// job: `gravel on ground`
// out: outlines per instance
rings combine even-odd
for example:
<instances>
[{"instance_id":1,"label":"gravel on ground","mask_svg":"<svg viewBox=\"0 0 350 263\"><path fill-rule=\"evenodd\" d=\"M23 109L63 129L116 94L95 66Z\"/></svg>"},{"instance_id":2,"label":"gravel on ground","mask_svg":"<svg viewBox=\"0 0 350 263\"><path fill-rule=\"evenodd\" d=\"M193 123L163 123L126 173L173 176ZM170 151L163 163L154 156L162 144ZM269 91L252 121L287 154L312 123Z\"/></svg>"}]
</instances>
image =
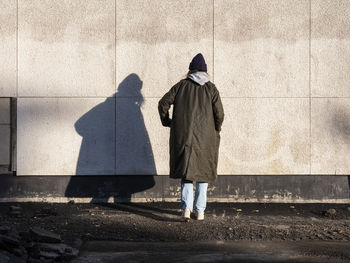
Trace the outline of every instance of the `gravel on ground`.
<instances>
[{"instance_id":1,"label":"gravel on ground","mask_svg":"<svg viewBox=\"0 0 350 263\"><path fill-rule=\"evenodd\" d=\"M77 239L86 240L143 241L197 241L220 240L224 241L245 240L257 241L266 240L325 240L350 241L350 213L349 204L321 204L231 203L208 203L204 222L193 219L186 223L180 220L180 203L156 203L83 204L23 203L0 203L0 226L16 226L17 231L28 231L35 226L59 234L65 243L74 243Z\"/></svg>"}]
</instances>

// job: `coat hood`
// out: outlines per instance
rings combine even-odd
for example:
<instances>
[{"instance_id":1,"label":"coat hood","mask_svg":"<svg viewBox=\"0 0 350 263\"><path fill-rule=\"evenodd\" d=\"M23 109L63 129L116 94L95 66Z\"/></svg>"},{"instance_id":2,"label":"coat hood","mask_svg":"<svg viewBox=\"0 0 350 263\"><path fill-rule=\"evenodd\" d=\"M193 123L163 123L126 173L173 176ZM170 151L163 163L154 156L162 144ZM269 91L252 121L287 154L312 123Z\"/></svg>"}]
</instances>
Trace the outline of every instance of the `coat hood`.
<instances>
[{"instance_id":1,"label":"coat hood","mask_svg":"<svg viewBox=\"0 0 350 263\"><path fill-rule=\"evenodd\" d=\"M200 85L204 85L205 83L209 81L209 75L205 72L198 71L200 72L195 72L189 75L188 74L188 78L192 80Z\"/></svg>"}]
</instances>

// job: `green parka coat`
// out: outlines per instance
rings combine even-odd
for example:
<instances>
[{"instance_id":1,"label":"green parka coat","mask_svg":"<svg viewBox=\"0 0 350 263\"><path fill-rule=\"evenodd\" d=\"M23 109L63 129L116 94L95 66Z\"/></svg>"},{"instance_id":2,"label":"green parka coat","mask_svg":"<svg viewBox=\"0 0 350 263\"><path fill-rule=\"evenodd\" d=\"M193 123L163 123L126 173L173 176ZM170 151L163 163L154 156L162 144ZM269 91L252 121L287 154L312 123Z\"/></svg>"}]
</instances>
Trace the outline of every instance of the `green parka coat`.
<instances>
[{"instance_id":1,"label":"green parka coat","mask_svg":"<svg viewBox=\"0 0 350 263\"><path fill-rule=\"evenodd\" d=\"M224 117L224 112L219 93L214 84L209 81L202 85L195 82L190 79L183 79L172 87L169 92L165 94L159 102L158 107L162 125L171 128L170 133L170 178L183 178L187 180L201 182L213 182L217 177L218 151L219 149L221 127ZM169 116L170 105L174 105L172 120Z\"/></svg>"}]
</instances>

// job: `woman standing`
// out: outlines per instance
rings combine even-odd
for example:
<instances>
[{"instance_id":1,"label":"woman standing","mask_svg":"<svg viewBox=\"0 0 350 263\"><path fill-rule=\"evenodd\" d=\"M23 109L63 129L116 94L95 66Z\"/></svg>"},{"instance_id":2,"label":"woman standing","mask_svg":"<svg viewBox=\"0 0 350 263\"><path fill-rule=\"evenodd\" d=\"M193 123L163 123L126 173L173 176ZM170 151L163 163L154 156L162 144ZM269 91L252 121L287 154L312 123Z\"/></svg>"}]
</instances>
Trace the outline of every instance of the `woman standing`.
<instances>
[{"instance_id":1,"label":"woman standing","mask_svg":"<svg viewBox=\"0 0 350 263\"><path fill-rule=\"evenodd\" d=\"M204 211L206 207L206 201L208 182L216 181L217 175L218 151L219 147L221 126L224 118L224 112L219 93L214 84L209 81L209 77L207 73L207 67L203 55L199 53L193 59L189 66L189 71L186 79L181 80L170 89L159 102L158 108L161 120L163 126L170 127L170 178L177 178L181 179L181 192L182 218L187 221L190 219L190 215L193 210L193 182L196 181L196 189L194 205L197 220L204 220ZM172 120L169 116L170 105L174 105Z\"/></svg>"}]
</instances>

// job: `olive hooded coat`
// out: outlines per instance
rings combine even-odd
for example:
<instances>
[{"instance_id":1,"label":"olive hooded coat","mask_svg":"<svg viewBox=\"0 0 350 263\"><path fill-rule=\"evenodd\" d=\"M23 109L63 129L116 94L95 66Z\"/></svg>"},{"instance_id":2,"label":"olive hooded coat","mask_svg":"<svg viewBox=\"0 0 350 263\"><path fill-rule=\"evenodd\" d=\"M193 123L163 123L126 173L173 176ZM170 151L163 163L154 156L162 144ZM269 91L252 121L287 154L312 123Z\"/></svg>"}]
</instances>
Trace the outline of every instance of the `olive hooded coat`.
<instances>
[{"instance_id":1,"label":"olive hooded coat","mask_svg":"<svg viewBox=\"0 0 350 263\"><path fill-rule=\"evenodd\" d=\"M209 81L202 85L188 78L182 80L173 86L168 93L165 94L159 102L158 107L162 125L170 128L170 178L181 178L192 181L201 182L213 182L217 177L218 151L219 149L221 127L224 117L224 113L223 108L218 90L213 83ZM169 110L171 105L173 105L173 115L171 120L169 116Z\"/></svg>"}]
</instances>

